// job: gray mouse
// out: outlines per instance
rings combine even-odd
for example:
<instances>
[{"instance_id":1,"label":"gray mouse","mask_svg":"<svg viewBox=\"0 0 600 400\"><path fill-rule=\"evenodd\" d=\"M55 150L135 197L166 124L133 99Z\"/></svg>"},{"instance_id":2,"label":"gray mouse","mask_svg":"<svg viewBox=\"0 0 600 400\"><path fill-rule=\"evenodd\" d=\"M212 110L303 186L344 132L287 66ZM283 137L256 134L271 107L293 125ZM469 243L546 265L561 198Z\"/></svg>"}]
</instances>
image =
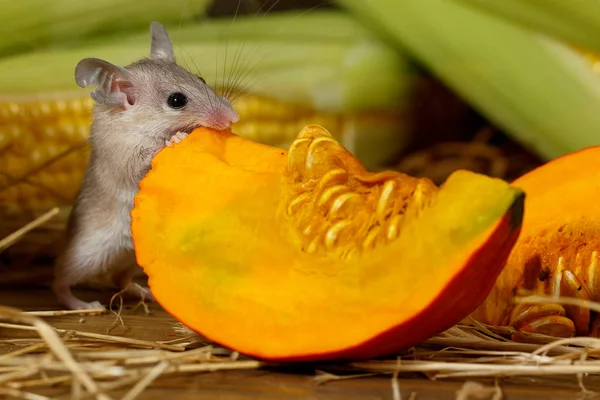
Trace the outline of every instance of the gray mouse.
<instances>
[{"instance_id":1,"label":"gray mouse","mask_svg":"<svg viewBox=\"0 0 600 400\"><path fill-rule=\"evenodd\" d=\"M158 21L150 25L151 37L150 56L123 67L95 58L87 58L80 61L75 68L75 80L80 87L97 86L90 94L95 101L90 136L91 155L84 178L67 223L67 238L65 250L57 257L52 288L59 302L69 309L105 308L99 301L86 302L74 296L70 288L82 283L118 286L124 295L153 300L149 289L132 283L133 274L141 270L136 262L130 228L130 214L140 181L150 169L153 156L164 147L180 143L195 127L204 126L219 130L227 129L240 119L230 102L207 85L203 78L196 76L176 63L173 46L165 28Z\"/></svg>"}]
</instances>

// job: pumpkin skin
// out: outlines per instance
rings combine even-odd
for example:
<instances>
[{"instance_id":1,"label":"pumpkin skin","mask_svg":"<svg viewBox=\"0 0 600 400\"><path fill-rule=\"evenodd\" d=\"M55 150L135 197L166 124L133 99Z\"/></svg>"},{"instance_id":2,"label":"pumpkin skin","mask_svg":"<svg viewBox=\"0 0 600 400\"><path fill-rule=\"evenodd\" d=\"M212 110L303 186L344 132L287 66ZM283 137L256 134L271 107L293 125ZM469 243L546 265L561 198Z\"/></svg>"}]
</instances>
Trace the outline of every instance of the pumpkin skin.
<instances>
[{"instance_id":1,"label":"pumpkin skin","mask_svg":"<svg viewBox=\"0 0 600 400\"><path fill-rule=\"evenodd\" d=\"M428 180L390 171L370 173L321 126L307 125L287 151L246 140L230 132L198 128L180 144L162 150L154 157L152 169L142 181L132 213L132 231L137 260L148 276L150 288L156 300L179 321L214 342L258 359L278 361L301 361L366 359L394 353L447 329L468 315L486 298L520 232L524 192L500 180L465 171L456 171L440 189Z\"/></svg>"},{"instance_id":2,"label":"pumpkin skin","mask_svg":"<svg viewBox=\"0 0 600 400\"><path fill-rule=\"evenodd\" d=\"M511 301L516 295L523 294L557 295L595 301L600 301L600 274L597 270L600 260L600 201L594 201L600 194L600 170L597 165L600 158L600 146L594 146L559 157L525 174L511 183L526 191L527 197L522 232L508 259L505 267L488 297L471 316L478 321L495 326L513 326L518 332L512 336L515 341L537 341L518 333L523 332L539 333L557 337L584 336L600 336L600 321L592 316L588 308L555 304L515 304Z\"/></svg>"}]
</instances>

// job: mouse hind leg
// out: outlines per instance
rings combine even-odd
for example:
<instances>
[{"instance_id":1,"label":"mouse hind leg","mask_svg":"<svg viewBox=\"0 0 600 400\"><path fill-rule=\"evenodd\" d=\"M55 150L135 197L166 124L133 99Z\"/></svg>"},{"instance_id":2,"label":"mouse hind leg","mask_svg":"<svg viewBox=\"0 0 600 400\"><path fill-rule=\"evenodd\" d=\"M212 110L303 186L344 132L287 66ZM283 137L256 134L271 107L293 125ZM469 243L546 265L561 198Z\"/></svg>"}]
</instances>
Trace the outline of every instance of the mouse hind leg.
<instances>
[{"instance_id":1,"label":"mouse hind leg","mask_svg":"<svg viewBox=\"0 0 600 400\"><path fill-rule=\"evenodd\" d=\"M112 279L115 285L117 285L121 290L123 294L129 297L142 300L155 301L148 287L141 286L133 281L133 278L136 272L138 272L140 267L134 262L129 264L129 267L113 275Z\"/></svg>"},{"instance_id":2,"label":"mouse hind leg","mask_svg":"<svg viewBox=\"0 0 600 400\"><path fill-rule=\"evenodd\" d=\"M104 286L113 284L119 287L122 293L138 298L153 299L149 290L133 283L132 279L136 271L139 271L128 230L129 226L124 219L109 220L107 224L104 219L87 217L84 222L78 223L70 236L63 254L57 259L53 289L58 300L63 306L73 309L105 308L98 301L86 302L72 295L71 288L81 283L98 283ZM79 215L78 222L83 220L83 216Z\"/></svg>"},{"instance_id":3,"label":"mouse hind leg","mask_svg":"<svg viewBox=\"0 0 600 400\"><path fill-rule=\"evenodd\" d=\"M69 309L106 309L106 307L98 301L86 302L78 298L72 293L71 288L85 280L83 275L77 274L73 268L69 268L69 264L64 263L69 259L64 255L58 265L56 277L53 284L53 290L58 300L61 304ZM107 269L111 272L108 277L111 282L119 288L124 295L134 298L149 301L154 301L152 294L148 288L139 285L132 280L135 273L139 268L136 264L132 265L126 254L120 254L120 256L114 257L108 265Z\"/></svg>"},{"instance_id":4,"label":"mouse hind leg","mask_svg":"<svg viewBox=\"0 0 600 400\"><path fill-rule=\"evenodd\" d=\"M59 303L63 306L71 310L92 309L106 309L99 301L86 302L78 298L72 293L71 288L83 280L83 275L76 273L70 265L68 254L63 254L58 257L55 269L55 276L52 285L52 289Z\"/></svg>"},{"instance_id":5,"label":"mouse hind leg","mask_svg":"<svg viewBox=\"0 0 600 400\"><path fill-rule=\"evenodd\" d=\"M60 304L71 310L81 310L85 309L96 310L94 309L104 310L107 308L98 301L86 302L78 298L72 293L70 285L61 283L62 282L56 282L53 286L54 291Z\"/></svg>"},{"instance_id":6,"label":"mouse hind leg","mask_svg":"<svg viewBox=\"0 0 600 400\"><path fill-rule=\"evenodd\" d=\"M52 287L58 301L64 306L70 309L86 309L105 308L99 301L86 302L73 295L71 287L84 283L110 283L110 279L114 273L122 269L128 252L122 250L116 237L116 232L109 227L103 229L89 224L72 236L68 242L64 252L59 256L55 265L54 281Z\"/></svg>"}]
</instances>

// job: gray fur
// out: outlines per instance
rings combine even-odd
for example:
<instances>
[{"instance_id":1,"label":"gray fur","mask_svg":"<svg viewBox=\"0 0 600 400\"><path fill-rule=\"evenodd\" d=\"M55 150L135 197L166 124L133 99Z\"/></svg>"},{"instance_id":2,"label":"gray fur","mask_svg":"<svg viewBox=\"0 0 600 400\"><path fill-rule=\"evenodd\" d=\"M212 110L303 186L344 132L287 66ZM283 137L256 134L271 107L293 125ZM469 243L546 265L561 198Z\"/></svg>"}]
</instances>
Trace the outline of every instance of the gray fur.
<instances>
[{"instance_id":1,"label":"gray fur","mask_svg":"<svg viewBox=\"0 0 600 400\"><path fill-rule=\"evenodd\" d=\"M81 61L75 70L76 82L83 87L94 85L100 86L91 95L95 100L90 138L91 156L82 185L69 219L67 245L56 264L53 288L61 304L69 308L91 308L102 307L98 302L86 303L72 295L70 287L84 282L88 283L100 280L119 286L135 297L150 297L149 289L129 286L134 273L139 270L135 260L130 229L130 214L140 181L150 169L153 156L178 132L189 132L200 125L222 130L240 119L227 100L219 96L199 78L175 63L170 40L161 24L152 23L151 57L137 61L123 68L102 60L88 58ZM172 109L166 104L169 94L179 91L188 97L188 104L183 109Z\"/></svg>"}]
</instances>

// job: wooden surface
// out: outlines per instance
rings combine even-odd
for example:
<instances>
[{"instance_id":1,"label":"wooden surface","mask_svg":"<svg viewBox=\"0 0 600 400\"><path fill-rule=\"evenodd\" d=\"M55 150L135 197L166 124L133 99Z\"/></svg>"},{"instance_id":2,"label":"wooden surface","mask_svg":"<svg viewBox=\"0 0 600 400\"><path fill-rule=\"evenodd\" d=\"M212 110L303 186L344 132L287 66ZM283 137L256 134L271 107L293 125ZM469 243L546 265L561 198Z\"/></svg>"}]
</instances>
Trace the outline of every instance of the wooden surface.
<instances>
[{"instance_id":1,"label":"wooden surface","mask_svg":"<svg viewBox=\"0 0 600 400\"><path fill-rule=\"evenodd\" d=\"M162 378L157 380L152 387L146 390L140 399L161 399L238 400L279 400L394 400L391 376L367 377L325 383L320 385L315 383L315 367L310 365L287 370L231 371L192 374L184 377ZM176 338L182 334L174 328L176 321L155 304L150 307L151 314L146 316L142 308L132 312L130 303L126 303L127 308L121 314L126 327L115 328L110 334L149 340L170 340ZM509 383L499 382L506 400L542 399L577 399L581 393L574 377L552 380L552 385L536 385L534 380L528 379L513 380ZM413 394L415 400L438 399L456 399L456 393L464 383L460 381L432 381L417 374L402 377L398 380L402 399L407 400ZM0 290L0 304L31 311L56 310L60 308L48 289ZM57 328L99 333L106 333L115 320L115 315L107 314L100 316L87 316L81 321L81 316L46 317L46 321ZM31 336L31 332L0 328L0 340L9 338ZM111 293L77 292L83 299L107 301ZM600 392L600 381L585 379L587 389ZM12 346L0 343L0 352L10 351ZM109 393L119 399L126 391ZM42 393L53 398L52 389ZM493 398L488 396L477 398L483 400Z\"/></svg>"}]
</instances>

